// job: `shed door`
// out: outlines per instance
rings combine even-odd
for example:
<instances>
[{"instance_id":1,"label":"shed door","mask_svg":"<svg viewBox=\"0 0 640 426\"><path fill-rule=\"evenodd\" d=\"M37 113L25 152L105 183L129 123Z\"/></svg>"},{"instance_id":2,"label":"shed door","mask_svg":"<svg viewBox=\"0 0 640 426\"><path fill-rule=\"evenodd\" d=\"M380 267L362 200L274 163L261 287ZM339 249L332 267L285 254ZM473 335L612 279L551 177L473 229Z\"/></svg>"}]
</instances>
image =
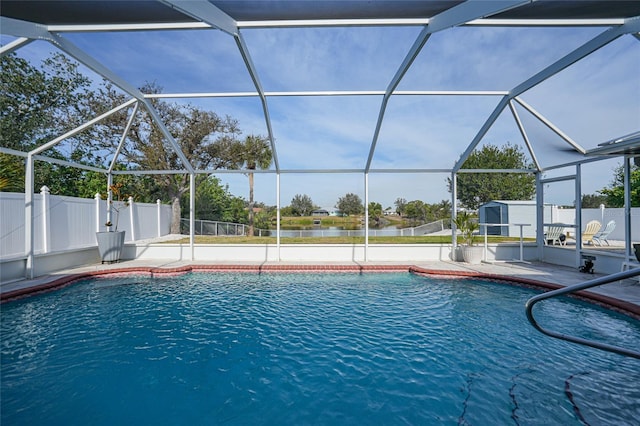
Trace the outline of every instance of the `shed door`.
<instances>
[{"instance_id":1,"label":"shed door","mask_svg":"<svg viewBox=\"0 0 640 426\"><path fill-rule=\"evenodd\" d=\"M487 206L485 209L485 217L486 223L502 223L501 218L501 210L500 206ZM501 235L501 227L497 226L488 226L487 229L487 235Z\"/></svg>"}]
</instances>

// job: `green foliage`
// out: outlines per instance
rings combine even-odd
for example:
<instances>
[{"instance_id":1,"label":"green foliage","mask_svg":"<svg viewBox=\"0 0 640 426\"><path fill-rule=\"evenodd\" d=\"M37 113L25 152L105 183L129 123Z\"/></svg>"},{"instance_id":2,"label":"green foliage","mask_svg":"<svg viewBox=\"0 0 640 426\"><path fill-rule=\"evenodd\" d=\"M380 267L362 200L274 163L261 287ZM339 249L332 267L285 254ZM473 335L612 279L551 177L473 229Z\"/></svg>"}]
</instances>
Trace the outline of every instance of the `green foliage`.
<instances>
[{"instance_id":1,"label":"green foliage","mask_svg":"<svg viewBox=\"0 0 640 426\"><path fill-rule=\"evenodd\" d=\"M471 215L465 211L463 211L458 213L456 217L453 221L457 230L460 231L462 239L464 244L469 245L475 245L476 239L477 237L476 232L480 229L477 220Z\"/></svg>"},{"instance_id":2,"label":"green foliage","mask_svg":"<svg viewBox=\"0 0 640 426\"><path fill-rule=\"evenodd\" d=\"M407 203L406 199L402 198L397 198L394 204L396 207L396 213L401 216L405 216L405 208Z\"/></svg>"},{"instance_id":3,"label":"green foliage","mask_svg":"<svg viewBox=\"0 0 640 426\"><path fill-rule=\"evenodd\" d=\"M254 230L254 173L250 171L258 169L267 169L270 165L273 159L273 154L268 140L262 136L250 135L245 138L243 142L236 142L232 151L235 162L238 167L244 167L249 171L248 175L249 179L249 202L248 206L249 234L253 236Z\"/></svg>"},{"instance_id":4,"label":"green foliage","mask_svg":"<svg viewBox=\"0 0 640 426\"><path fill-rule=\"evenodd\" d=\"M274 222L277 215L276 209L272 207L264 207L263 209L255 214L255 227L259 229L263 229L267 230L272 228L272 222Z\"/></svg>"},{"instance_id":5,"label":"green foliage","mask_svg":"<svg viewBox=\"0 0 640 426\"><path fill-rule=\"evenodd\" d=\"M339 198L337 205L338 210L347 215L357 215L362 214L364 210L364 206L362 200L357 194L349 193L343 197Z\"/></svg>"},{"instance_id":6,"label":"green foliage","mask_svg":"<svg viewBox=\"0 0 640 426\"><path fill-rule=\"evenodd\" d=\"M2 71L0 82L0 146L26 152L44 144L102 112L92 100L92 92L88 90L92 82L80 73L78 64L61 54L55 54L43 61L39 69L27 61L11 53L0 58L0 64ZM48 186L53 194L76 195L81 186L86 172L79 169L36 160L34 164L34 191L38 191L44 185ZM86 164L95 164L97 153L90 141L96 138L92 129L88 129L66 139L62 143L41 153L53 158ZM14 189L24 190L24 167L22 166L18 180L18 168L9 168L14 177L10 185ZM3 174L6 174L5 164L3 163ZM23 160L15 159L20 164Z\"/></svg>"},{"instance_id":7,"label":"green foliage","mask_svg":"<svg viewBox=\"0 0 640 426\"><path fill-rule=\"evenodd\" d=\"M297 193L293 198L290 205L291 210L289 215L302 216L309 216L315 208L314 204L312 200L309 196L305 194L301 195Z\"/></svg>"},{"instance_id":8,"label":"green foliage","mask_svg":"<svg viewBox=\"0 0 640 426\"><path fill-rule=\"evenodd\" d=\"M415 200L410 202L406 203L404 210L404 215L408 218L419 221L424 221L426 218L426 210L425 203L419 200Z\"/></svg>"},{"instance_id":9,"label":"green foliage","mask_svg":"<svg viewBox=\"0 0 640 426\"><path fill-rule=\"evenodd\" d=\"M598 192L606 198L605 206L612 208L619 207L624 207L624 167L621 165L614 169L614 176L608 188L604 188ZM640 168L635 165L631 167L630 184L630 189L631 207L640 207Z\"/></svg>"},{"instance_id":10,"label":"green foliage","mask_svg":"<svg viewBox=\"0 0 640 426\"><path fill-rule=\"evenodd\" d=\"M476 210L481 204L494 200L531 200L535 194L535 175L524 173L458 173L457 178L457 198L466 209ZM529 169L533 168L532 164L527 163L525 153L518 147L508 143L501 147L488 144L481 149L472 152L463 165L463 169ZM448 179L449 191L452 192L451 179Z\"/></svg>"},{"instance_id":11,"label":"green foliage","mask_svg":"<svg viewBox=\"0 0 640 426\"><path fill-rule=\"evenodd\" d=\"M584 194L581 202L582 208L598 208L602 204L606 205L607 197L603 195L591 194Z\"/></svg>"},{"instance_id":12,"label":"green foliage","mask_svg":"<svg viewBox=\"0 0 640 426\"><path fill-rule=\"evenodd\" d=\"M78 64L71 61L61 54L57 54L43 61L41 70L35 67L13 53L0 57L0 66L2 70L0 82L0 146L23 151L29 151L60 134L79 113L78 108L86 98L86 90L91 82L78 71Z\"/></svg>"},{"instance_id":13,"label":"green foliage","mask_svg":"<svg viewBox=\"0 0 640 426\"><path fill-rule=\"evenodd\" d=\"M290 206L284 206L286 207L281 207L280 211L282 217L293 216L297 215L294 212L292 207Z\"/></svg>"},{"instance_id":14,"label":"green foliage","mask_svg":"<svg viewBox=\"0 0 640 426\"><path fill-rule=\"evenodd\" d=\"M0 191L11 192L24 192L24 176L25 166L23 158L11 155L0 153Z\"/></svg>"},{"instance_id":15,"label":"green foliage","mask_svg":"<svg viewBox=\"0 0 640 426\"><path fill-rule=\"evenodd\" d=\"M412 221L426 223L449 218L451 214L451 203L446 200L442 200L441 202L433 204L429 204L419 200L415 200L408 202L403 199L397 199L402 201L402 206L403 216L411 220Z\"/></svg>"},{"instance_id":16,"label":"green foliage","mask_svg":"<svg viewBox=\"0 0 640 426\"><path fill-rule=\"evenodd\" d=\"M205 220L229 222L242 223L247 223L247 213L244 200L231 194L228 189L228 185L223 186L218 178L213 175L210 175L196 185L195 203L196 205L195 217L199 220ZM189 198L186 194L182 198L181 203L182 211L188 211Z\"/></svg>"},{"instance_id":17,"label":"green foliage","mask_svg":"<svg viewBox=\"0 0 640 426\"><path fill-rule=\"evenodd\" d=\"M368 208L368 212L369 224L373 224L377 226L381 224L383 217L383 213L382 204L375 202L370 202Z\"/></svg>"}]
</instances>

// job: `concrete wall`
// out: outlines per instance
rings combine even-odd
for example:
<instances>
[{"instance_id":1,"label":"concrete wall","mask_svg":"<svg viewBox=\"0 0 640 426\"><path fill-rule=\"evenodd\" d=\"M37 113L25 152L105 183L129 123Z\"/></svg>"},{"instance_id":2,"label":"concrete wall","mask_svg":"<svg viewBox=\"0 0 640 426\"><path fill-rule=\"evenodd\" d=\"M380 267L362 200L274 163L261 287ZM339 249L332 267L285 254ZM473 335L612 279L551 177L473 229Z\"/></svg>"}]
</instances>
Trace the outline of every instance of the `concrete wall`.
<instances>
[{"instance_id":1,"label":"concrete wall","mask_svg":"<svg viewBox=\"0 0 640 426\"><path fill-rule=\"evenodd\" d=\"M193 260L197 262L239 264L245 262L297 262L334 263L365 262L365 247L361 244L326 245L321 244L309 245L281 245L279 252L276 245L252 245L208 244L194 246ZM369 245L367 256L369 262L401 262L407 264L418 264L431 261L452 261L452 246L445 244ZM34 259L34 270L36 277L83 265L99 264L100 260L96 246L62 252L36 255ZM127 260L137 259L154 261L163 260L167 262L184 261L189 263L192 259L190 245L175 244L127 243L124 248L122 259ZM544 246L543 251L543 262L575 268L579 265L575 250L560 247ZM23 279L26 271L26 257L0 259L0 284ZM487 262L520 260L520 245L516 243L488 244L486 251ZM620 271L625 255L601 252L589 253L596 256L596 270L600 273L614 273ZM537 246L533 243L525 243L522 248L524 261L537 261Z\"/></svg>"}]
</instances>

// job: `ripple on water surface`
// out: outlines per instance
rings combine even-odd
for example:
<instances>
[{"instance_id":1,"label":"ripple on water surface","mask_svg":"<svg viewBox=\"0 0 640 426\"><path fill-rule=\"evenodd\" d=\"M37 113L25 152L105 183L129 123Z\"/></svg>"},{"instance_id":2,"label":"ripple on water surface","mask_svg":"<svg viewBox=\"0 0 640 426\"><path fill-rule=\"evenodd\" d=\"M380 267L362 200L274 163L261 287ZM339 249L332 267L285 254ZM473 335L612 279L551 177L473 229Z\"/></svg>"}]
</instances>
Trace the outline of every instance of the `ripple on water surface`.
<instances>
[{"instance_id":1,"label":"ripple on water surface","mask_svg":"<svg viewBox=\"0 0 640 426\"><path fill-rule=\"evenodd\" d=\"M480 281L429 279L409 274L191 274L178 278L150 279L137 277L83 282L56 292L2 305L2 424L338 424L633 424L640 415L640 365L637 361L553 340L538 333L525 321L524 304L533 291ZM557 300L542 304L538 313L548 324L628 347L638 346L640 331L638 322L577 301Z\"/></svg>"}]
</instances>

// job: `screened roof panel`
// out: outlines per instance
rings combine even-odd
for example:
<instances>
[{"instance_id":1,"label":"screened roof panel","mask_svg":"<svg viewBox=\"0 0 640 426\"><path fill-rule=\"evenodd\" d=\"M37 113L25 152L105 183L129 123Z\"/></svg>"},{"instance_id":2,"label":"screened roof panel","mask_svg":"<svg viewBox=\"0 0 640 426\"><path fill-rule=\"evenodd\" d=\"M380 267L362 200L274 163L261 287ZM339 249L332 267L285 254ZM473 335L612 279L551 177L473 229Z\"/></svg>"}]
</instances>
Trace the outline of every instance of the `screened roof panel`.
<instances>
[{"instance_id":1,"label":"screened roof panel","mask_svg":"<svg viewBox=\"0 0 640 426\"><path fill-rule=\"evenodd\" d=\"M265 91L294 91L385 90L408 51L420 30L418 27L318 27L314 28L276 28L243 30L243 35Z\"/></svg>"},{"instance_id":2,"label":"screened roof panel","mask_svg":"<svg viewBox=\"0 0 640 426\"><path fill-rule=\"evenodd\" d=\"M432 169L452 168L473 143L523 142L507 103L524 101L586 149L640 129L640 75L636 72L640 64L640 2L590 0L517 2L377 0L369 1L192 0L126 1L2 1L2 42L20 37L41 40L16 49L19 55L50 40L52 49L58 47L94 70L91 77L112 79L129 97L140 100L144 97L134 88L153 80L167 93L215 93L211 101L195 97L183 100L238 118L243 132L272 136L282 170L293 169ZM569 145L520 105L523 122L535 151L540 150L546 166L562 165L565 156L552 154L557 140L561 151ZM398 91L501 90L492 96L436 96L428 93L405 95ZM303 96L291 93L274 95L273 91L351 91L349 96L324 93ZM375 95L351 96L358 91L377 91ZM93 26L128 23L128 27L97 27ZM224 28L220 31L188 28ZM174 24L171 30L158 24ZM392 18L411 21L391 22Z\"/></svg>"},{"instance_id":3,"label":"screened roof panel","mask_svg":"<svg viewBox=\"0 0 640 426\"><path fill-rule=\"evenodd\" d=\"M284 169L363 169L370 145L380 103L380 96L342 97L330 97L274 97L269 100L271 118L275 135L275 142L280 161L280 166Z\"/></svg>"},{"instance_id":4,"label":"screened roof panel","mask_svg":"<svg viewBox=\"0 0 640 426\"><path fill-rule=\"evenodd\" d=\"M251 91L255 89L245 65L232 38L222 32L214 30L175 30L173 31L143 31L70 33L67 37L75 44L120 76L124 78L137 87L141 87L147 82L154 82L161 86L164 93L184 93L236 91Z\"/></svg>"},{"instance_id":5,"label":"screened roof panel","mask_svg":"<svg viewBox=\"0 0 640 426\"><path fill-rule=\"evenodd\" d=\"M388 105L373 161L372 168L421 169L450 169L496 106L500 98L496 96L430 96L394 95Z\"/></svg>"},{"instance_id":6,"label":"screened roof panel","mask_svg":"<svg viewBox=\"0 0 640 426\"><path fill-rule=\"evenodd\" d=\"M578 62L563 72L552 77L526 92L521 97L541 114L586 149L593 149L599 144L614 138L640 130L640 58L640 44L637 39L629 35L620 38Z\"/></svg>"},{"instance_id":7,"label":"screened roof panel","mask_svg":"<svg viewBox=\"0 0 640 426\"><path fill-rule=\"evenodd\" d=\"M603 31L603 29L594 27L574 29L541 27L489 27L467 26L455 28L432 35L399 85L398 90L503 90L508 91L572 51Z\"/></svg>"}]
</instances>

